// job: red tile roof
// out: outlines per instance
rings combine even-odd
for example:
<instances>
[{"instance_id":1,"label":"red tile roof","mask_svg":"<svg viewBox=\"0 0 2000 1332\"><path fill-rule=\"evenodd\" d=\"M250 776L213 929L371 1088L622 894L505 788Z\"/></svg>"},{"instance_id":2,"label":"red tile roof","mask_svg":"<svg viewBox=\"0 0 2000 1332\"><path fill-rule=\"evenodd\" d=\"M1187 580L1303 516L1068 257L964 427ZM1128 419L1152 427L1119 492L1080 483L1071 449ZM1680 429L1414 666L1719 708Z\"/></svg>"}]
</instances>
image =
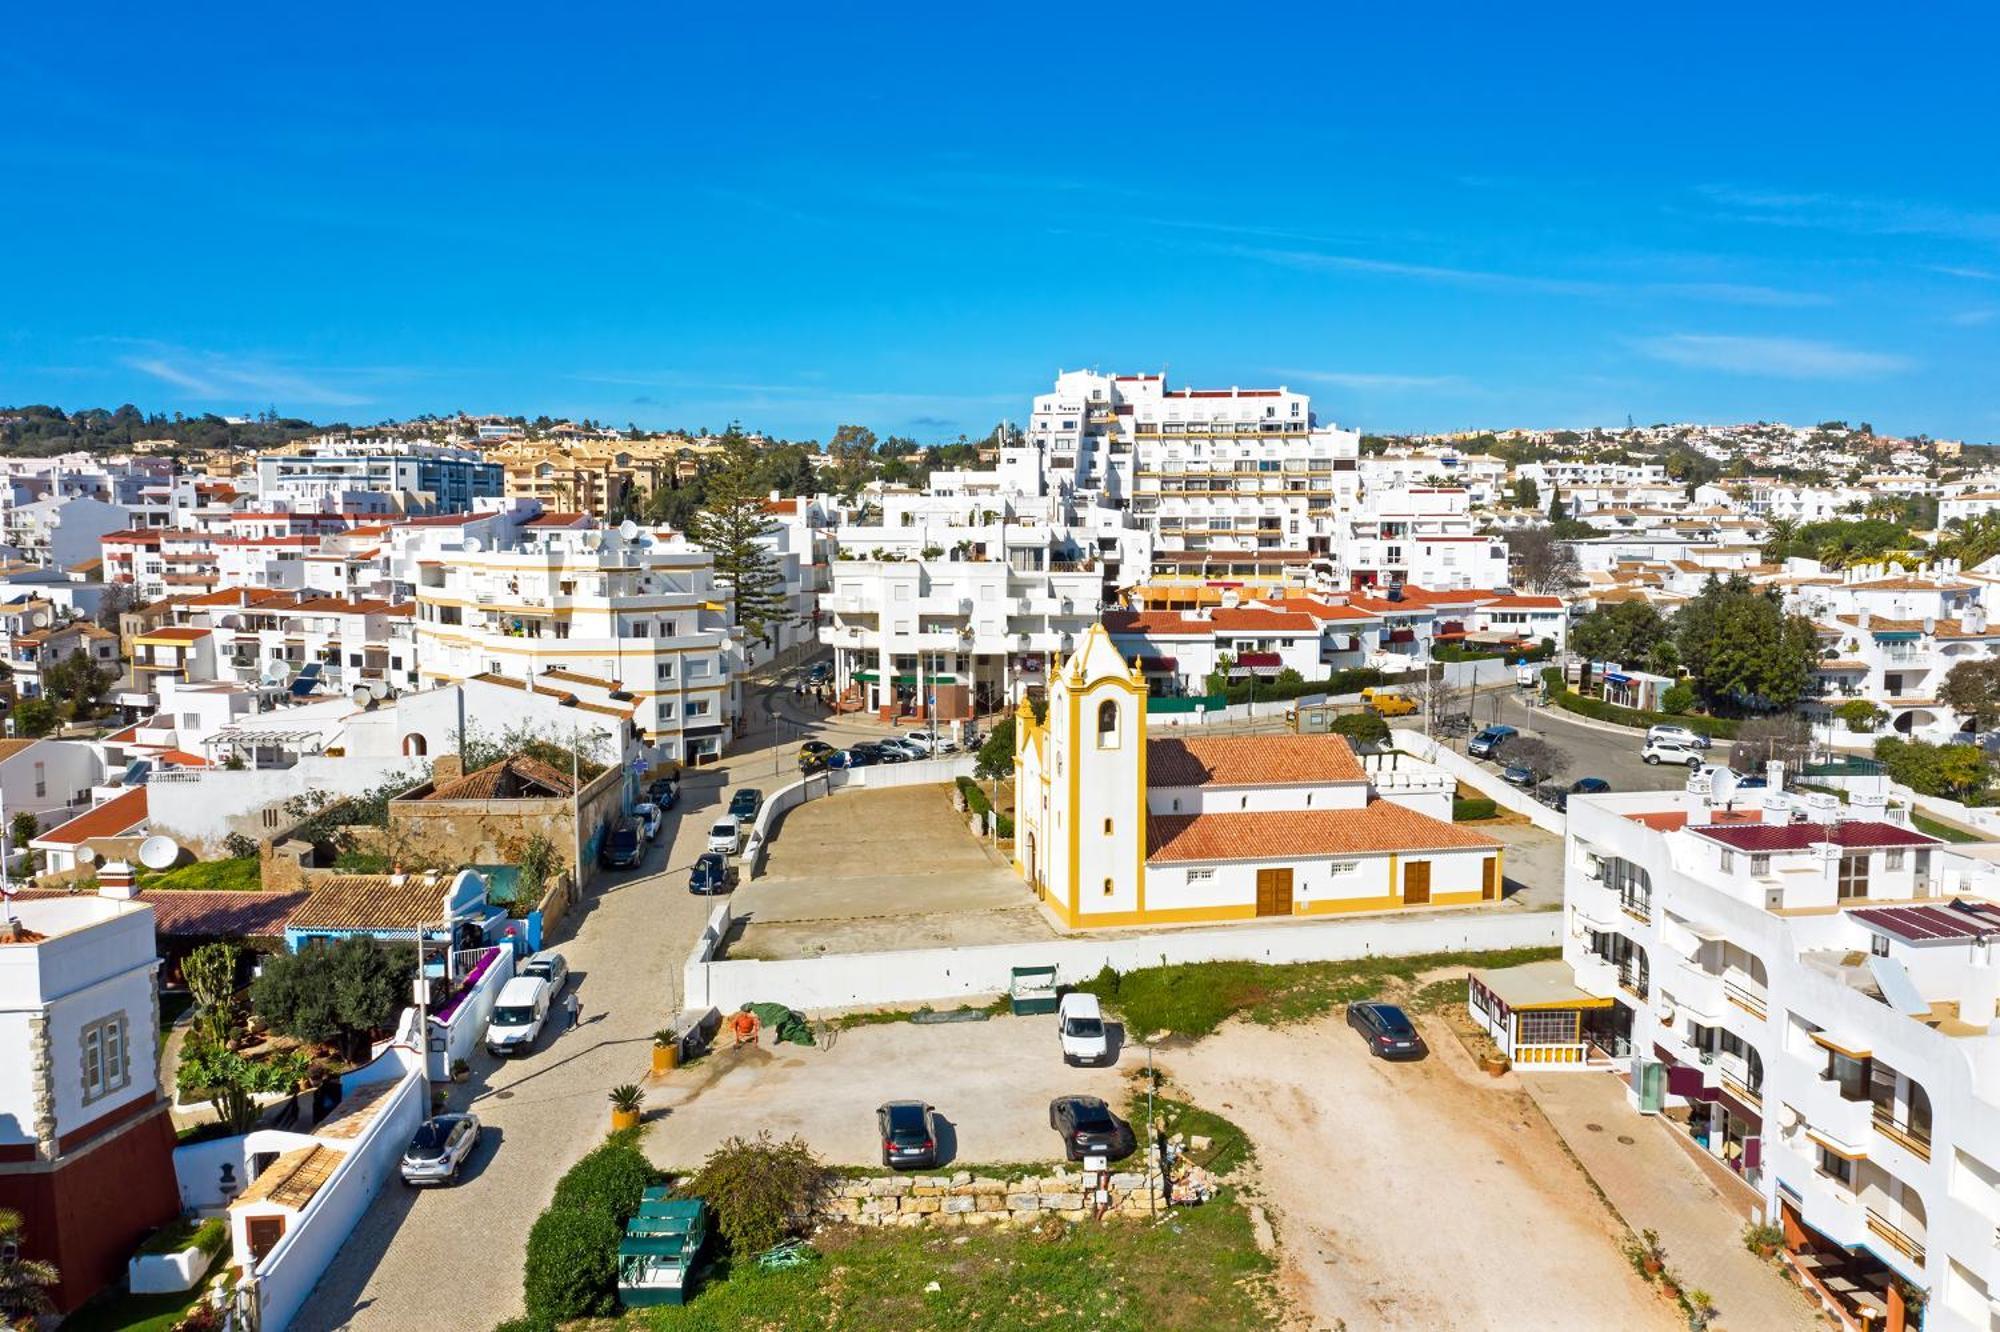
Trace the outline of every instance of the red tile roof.
<instances>
[{"instance_id":1,"label":"red tile roof","mask_svg":"<svg viewBox=\"0 0 2000 1332\"><path fill-rule=\"evenodd\" d=\"M1804 850L1826 842L1847 849L1940 845L1940 840L1887 822L1855 820L1828 825L1813 823L1712 825L1691 829L1697 834L1739 850L1755 853Z\"/></svg>"},{"instance_id":2,"label":"red tile roof","mask_svg":"<svg viewBox=\"0 0 2000 1332\"><path fill-rule=\"evenodd\" d=\"M119 836L144 824L148 816L147 789L138 785L33 839L35 843L75 847L91 839Z\"/></svg>"},{"instance_id":3,"label":"red tile roof","mask_svg":"<svg viewBox=\"0 0 2000 1332\"><path fill-rule=\"evenodd\" d=\"M1203 617L1171 611L1127 612L1106 612L1102 618L1106 631L1113 633L1141 633L1162 636L1185 636L1206 637L1218 632L1238 631L1287 632L1302 635L1317 634L1318 624L1312 616L1305 613L1259 607L1215 607Z\"/></svg>"},{"instance_id":4,"label":"red tile roof","mask_svg":"<svg viewBox=\"0 0 2000 1332\"><path fill-rule=\"evenodd\" d=\"M1364 809L1251 812L1148 817L1147 825L1149 863L1259 859L1282 860L1370 853L1496 848L1497 840L1445 823L1388 800L1376 800Z\"/></svg>"},{"instance_id":5,"label":"red tile roof","mask_svg":"<svg viewBox=\"0 0 2000 1332\"><path fill-rule=\"evenodd\" d=\"M286 924L310 895L303 891L277 893L192 890L159 890L141 893L140 900L154 909L156 934L163 936L211 938L281 938ZM67 892L32 890L19 894L23 900L69 897Z\"/></svg>"},{"instance_id":6,"label":"red tile roof","mask_svg":"<svg viewBox=\"0 0 2000 1332\"><path fill-rule=\"evenodd\" d=\"M1366 775L1344 736L1330 735L1251 735L1247 736L1149 739L1147 750L1147 781L1149 786L1253 786L1366 781Z\"/></svg>"}]
</instances>

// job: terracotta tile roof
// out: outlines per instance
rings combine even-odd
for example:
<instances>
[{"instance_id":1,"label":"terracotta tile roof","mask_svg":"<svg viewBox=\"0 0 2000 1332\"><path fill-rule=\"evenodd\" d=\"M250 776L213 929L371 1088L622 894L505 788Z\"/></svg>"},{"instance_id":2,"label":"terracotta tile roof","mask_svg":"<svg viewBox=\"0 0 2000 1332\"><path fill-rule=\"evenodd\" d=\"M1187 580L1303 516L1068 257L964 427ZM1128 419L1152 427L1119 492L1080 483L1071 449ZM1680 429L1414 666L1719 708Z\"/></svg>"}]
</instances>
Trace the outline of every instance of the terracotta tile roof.
<instances>
[{"instance_id":1,"label":"terracotta tile roof","mask_svg":"<svg viewBox=\"0 0 2000 1332\"><path fill-rule=\"evenodd\" d=\"M1146 633L1158 635L1207 636L1217 632L1246 631L1283 632L1307 635L1318 633L1317 620L1305 613L1259 607L1214 607L1199 617L1170 611L1132 612L1106 612L1102 618L1105 629L1112 633Z\"/></svg>"},{"instance_id":2,"label":"terracotta tile roof","mask_svg":"<svg viewBox=\"0 0 2000 1332\"><path fill-rule=\"evenodd\" d=\"M1690 831L1737 850L1755 853L1804 850L1826 842L1848 849L1939 845L1940 840L1901 826L1878 821L1848 820L1829 825L1810 823L1771 824L1763 823L1722 826L1701 826Z\"/></svg>"},{"instance_id":3,"label":"terracotta tile roof","mask_svg":"<svg viewBox=\"0 0 2000 1332\"><path fill-rule=\"evenodd\" d=\"M1688 817L1685 811L1673 810L1630 814L1627 818L1655 831L1664 832L1675 831L1686 826ZM1761 809L1730 810L1726 809L1711 809L1707 816L1713 824L1762 822Z\"/></svg>"},{"instance_id":4,"label":"terracotta tile roof","mask_svg":"<svg viewBox=\"0 0 2000 1332\"><path fill-rule=\"evenodd\" d=\"M192 890L161 890L141 893L140 901L154 909L156 933L162 936L280 938L289 919L309 896L303 891L278 893ZM21 900L69 898L67 891L28 890L19 894Z\"/></svg>"},{"instance_id":5,"label":"terracotta tile roof","mask_svg":"<svg viewBox=\"0 0 2000 1332\"><path fill-rule=\"evenodd\" d=\"M147 789L138 785L33 839L35 845L76 846L94 838L115 837L143 825L148 817Z\"/></svg>"},{"instance_id":6,"label":"terracotta tile roof","mask_svg":"<svg viewBox=\"0 0 2000 1332\"><path fill-rule=\"evenodd\" d=\"M283 1154L253 1180L247 1189L229 1204L232 1208L265 1202L297 1210L303 1210L327 1182L347 1154L343 1151L315 1143Z\"/></svg>"},{"instance_id":7,"label":"terracotta tile roof","mask_svg":"<svg viewBox=\"0 0 2000 1332\"><path fill-rule=\"evenodd\" d=\"M36 738L15 738L11 739L0 740L0 763L40 742Z\"/></svg>"},{"instance_id":8,"label":"terracotta tile roof","mask_svg":"<svg viewBox=\"0 0 2000 1332\"><path fill-rule=\"evenodd\" d=\"M515 756L497 762L439 786L422 799L430 800L534 799L574 795L575 786L569 774L543 761L527 756Z\"/></svg>"},{"instance_id":9,"label":"terracotta tile roof","mask_svg":"<svg viewBox=\"0 0 2000 1332\"><path fill-rule=\"evenodd\" d=\"M1148 863L1163 863L1260 859L1273 860L1390 852L1495 848L1500 844L1495 839L1450 825L1388 800L1377 800L1361 810L1314 810L1149 816L1147 821Z\"/></svg>"},{"instance_id":10,"label":"terracotta tile roof","mask_svg":"<svg viewBox=\"0 0 2000 1332\"><path fill-rule=\"evenodd\" d=\"M312 888L307 903L293 915L291 926L301 929L368 930L413 930L440 920L445 895L455 876L444 874L364 875L334 875Z\"/></svg>"},{"instance_id":11,"label":"terracotta tile roof","mask_svg":"<svg viewBox=\"0 0 2000 1332\"><path fill-rule=\"evenodd\" d=\"M190 626L174 626L150 630L138 636L140 641L153 640L162 640L170 642L192 642L212 635L212 629Z\"/></svg>"},{"instance_id":12,"label":"terracotta tile roof","mask_svg":"<svg viewBox=\"0 0 2000 1332\"><path fill-rule=\"evenodd\" d=\"M538 678L552 679L611 690L620 688L619 682L559 669L552 669L542 672Z\"/></svg>"},{"instance_id":13,"label":"terracotta tile roof","mask_svg":"<svg viewBox=\"0 0 2000 1332\"><path fill-rule=\"evenodd\" d=\"M1366 775L1344 736L1330 735L1251 735L1247 736L1149 739L1147 751L1147 781L1149 786L1251 786L1366 781Z\"/></svg>"}]
</instances>

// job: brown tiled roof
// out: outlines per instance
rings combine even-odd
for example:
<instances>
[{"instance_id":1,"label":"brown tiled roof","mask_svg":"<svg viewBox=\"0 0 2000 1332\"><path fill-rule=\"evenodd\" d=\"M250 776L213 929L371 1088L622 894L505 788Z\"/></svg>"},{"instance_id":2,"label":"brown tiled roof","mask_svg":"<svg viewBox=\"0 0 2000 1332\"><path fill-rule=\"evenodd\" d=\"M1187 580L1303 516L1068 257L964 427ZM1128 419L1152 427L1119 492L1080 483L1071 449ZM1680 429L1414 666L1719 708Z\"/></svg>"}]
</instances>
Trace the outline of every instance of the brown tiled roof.
<instances>
[{"instance_id":1,"label":"brown tiled roof","mask_svg":"<svg viewBox=\"0 0 2000 1332\"><path fill-rule=\"evenodd\" d=\"M231 1207L266 1202L298 1210L305 1208L328 1181L347 1153L315 1143L285 1153L259 1174L246 1190L231 1203Z\"/></svg>"},{"instance_id":2,"label":"brown tiled roof","mask_svg":"<svg viewBox=\"0 0 2000 1332\"><path fill-rule=\"evenodd\" d=\"M142 893L140 900L154 909L156 932L159 936L281 938L286 924L309 895L303 891L276 893L192 890L167 890ZM27 890L18 894L22 901L70 897L66 891Z\"/></svg>"},{"instance_id":3,"label":"brown tiled roof","mask_svg":"<svg viewBox=\"0 0 2000 1332\"><path fill-rule=\"evenodd\" d=\"M38 739L26 738L0 739L0 763L27 749L38 743Z\"/></svg>"},{"instance_id":4,"label":"brown tiled roof","mask_svg":"<svg viewBox=\"0 0 2000 1332\"><path fill-rule=\"evenodd\" d=\"M145 822L148 815L147 789L143 786L130 789L34 839L37 844L79 845L93 838L115 837Z\"/></svg>"},{"instance_id":5,"label":"brown tiled roof","mask_svg":"<svg viewBox=\"0 0 2000 1332\"><path fill-rule=\"evenodd\" d=\"M439 786L426 796L424 800L467 800L528 799L572 795L576 788L569 774L543 761L525 755L504 759Z\"/></svg>"},{"instance_id":6,"label":"brown tiled roof","mask_svg":"<svg viewBox=\"0 0 2000 1332\"><path fill-rule=\"evenodd\" d=\"M1362 781L1367 779L1346 738L1338 735L1253 735L1227 737L1157 738L1147 741L1147 782L1149 786L1247 786Z\"/></svg>"},{"instance_id":7,"label":"brown tiled roof","mask_svg":"<svg viewBox=\"0 0 2000 1332\"><path fill-rule=\"evenodd\" d=\"M1306 810L1151 816L1147 819L1148 862L1174 862L1302 858L1372 853L1493 848L1500 845L1495 839L1456 827L1388 800L1377 800L1360 810Z\"/></svg>"},{"instance_id":8,"label":"brown tiled roof","mask_svg":"<svg viewBox=\"0 0 2000 1332\"><path fill-rule=\"evenodd\" d=\"M439 874L371 875L334 875L311 889L307 902L293 915L290 924L297 929L374 930L413 930L439 921L444 896L455 875Z\"/></svg>"}]
</instances>

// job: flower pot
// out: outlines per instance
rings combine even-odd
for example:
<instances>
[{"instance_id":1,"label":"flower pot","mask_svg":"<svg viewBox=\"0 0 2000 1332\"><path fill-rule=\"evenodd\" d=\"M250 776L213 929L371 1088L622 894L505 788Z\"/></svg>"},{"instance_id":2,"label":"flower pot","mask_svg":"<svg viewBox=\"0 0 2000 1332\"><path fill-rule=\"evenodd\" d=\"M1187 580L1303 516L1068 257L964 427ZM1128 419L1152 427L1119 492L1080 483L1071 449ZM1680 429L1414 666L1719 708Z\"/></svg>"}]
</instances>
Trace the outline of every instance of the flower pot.
<instances>
[{"instance_id":1,"label":"flower pot","mask_svg":"<svg viewBox=\"0 0 2000 1332\"><path fill-rule=\"evenodd\" d=\"M662 1075L677 1068L679 1060L679 1050L677 1045L655 1044L651 1052L651 1069L653 1074Z\"/></svg>"},{"instance_id":2,"label":"flower pot","mask_svg":"<svg viewBox=\"0 0 2000 1332\"><path fill-rule=\"evenodd\" d=\"M1480 1068L1491 1076L1500 1076L1509 1070L1510 1062L1505 1055L1492 1054L1483 1057L1480 1061Z\"/></svg>"},{"instance_id":3,"label":"flower pot","mask_svg":"<svg viewBox=\"0 0 2000 1332\"><path fill-rule=\"evenodd\" d=\"M1649 1280L1657 1278L1662 1270L1662 1264L1656 1260L1649 1258L1643 1262L1644 1273Z\"/></svg>"},{"instance_id":4,"label":"flower pot","mask_svg":"<svg viewBox=\"0 0 2000 1332\"><path fill-rule=\"evenodd\" d=\"M640 1118L640 1112L636 1109L628 1111L613 1109L611 1113L611 1126L613 1132L634 1128L638 1125Z\"/></svg>"},{"instance_id":5,"label":"flower pot","mask_svg":"<svg viewBox=\"0 0 2000 1332\"><path fill-rule=\"evenodd\" d=\"M1662 1285L1661 1290L1662 1295L1670 1301L1677 1302L1680 1295L1679 1288L1669 1283Z\"/></svg>"}]
</instances>

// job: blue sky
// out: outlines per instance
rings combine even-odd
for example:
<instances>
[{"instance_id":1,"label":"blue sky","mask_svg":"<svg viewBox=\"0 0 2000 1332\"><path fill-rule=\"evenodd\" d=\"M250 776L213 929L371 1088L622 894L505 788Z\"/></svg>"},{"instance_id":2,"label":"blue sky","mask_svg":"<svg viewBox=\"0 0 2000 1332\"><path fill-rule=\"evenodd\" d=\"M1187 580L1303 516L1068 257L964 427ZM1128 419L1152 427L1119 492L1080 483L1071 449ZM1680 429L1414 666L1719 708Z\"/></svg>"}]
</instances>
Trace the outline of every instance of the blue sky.
<instances>
[{"instance_id":1,"label":"blue sky","mask_svg":"<svg viewBox=\"0 0 2000 1332\"><path fill-rule=\"evenodd\" d=\"M1379 430L1700 420L1865 418L1881 429L2000 441L2000 117L1987 69L2000 18L1980 6L1587 6L1148 7L1088 16L1073 6L918 7L361 5L327 7L25 6L0 47L0 169L16 188L0 215L0 401L232 412L262 409L353 421L455 409L577 415L652 426L745 424L820 439L845 420L932 440L1021 415L1060 367L1158 371L1201 385L1284 383L1313 393L1322 418Z\"/></svg>"}]
</instances>

